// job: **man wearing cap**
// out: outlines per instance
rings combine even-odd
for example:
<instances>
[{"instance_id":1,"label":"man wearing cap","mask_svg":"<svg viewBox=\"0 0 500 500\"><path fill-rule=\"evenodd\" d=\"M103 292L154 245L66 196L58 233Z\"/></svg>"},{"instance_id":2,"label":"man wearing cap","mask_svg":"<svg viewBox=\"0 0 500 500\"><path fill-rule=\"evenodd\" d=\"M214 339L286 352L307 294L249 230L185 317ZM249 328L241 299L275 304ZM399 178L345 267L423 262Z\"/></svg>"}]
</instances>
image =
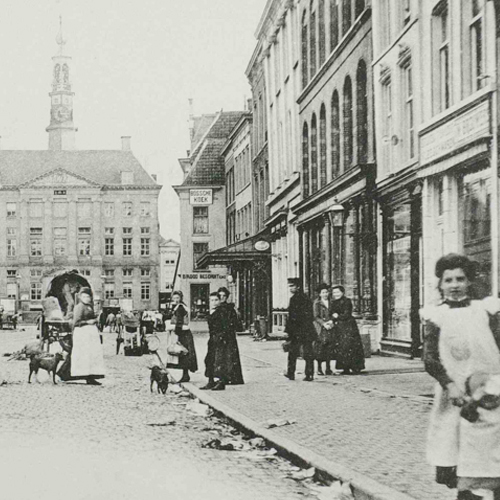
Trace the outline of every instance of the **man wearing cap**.
<instances>
[{"instance_id":1,"label":"man wearing cap","mask_svg":"<svg viewBox=\"0 0 500 500\"><path fill-rule=\"evenodd\" d=\"M298 357L302 355L306 363L305 370L305 381L312 381L314 373L314 360L313 343L316 338L316 332L313 321L314 319L312 305L309 299L300 289L300 282L299 278L288 278L288 285L291 295L288 311L288 319L286 325L285 331L288 335L289 346L288 353L288 367L285 376L291 380L295 379L296 362Z\"/></svg>"}]
</instances>

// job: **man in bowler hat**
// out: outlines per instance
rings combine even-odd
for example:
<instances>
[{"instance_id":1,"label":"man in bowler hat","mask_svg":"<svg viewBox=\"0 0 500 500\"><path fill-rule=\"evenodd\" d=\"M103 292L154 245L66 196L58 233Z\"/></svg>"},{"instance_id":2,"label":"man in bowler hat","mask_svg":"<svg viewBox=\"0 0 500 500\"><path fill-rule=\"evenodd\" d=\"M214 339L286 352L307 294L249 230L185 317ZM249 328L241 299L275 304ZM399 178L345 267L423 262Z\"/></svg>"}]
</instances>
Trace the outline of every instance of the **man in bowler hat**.
<instances>
[{"instance_id":1,"label":"man in bowler hat","mask_svg":"<svg viewBox=\"0 0 500 500\"><path fill-rule=\"evenodd\" d=\"M296 362L298 357L302 355L305 361L305 381L312 381L314 373L314 358L313 343L316 338L316 331L314 327L314 322L312 304L308 297L300 290L300 282L299 278L288 278L288 285L291 296L288 309L288 319L286 325L285 331L288 335L289 346L288 355L288 368L285 376L291 380L295 379Z\"/></svg>"}]
</instances>

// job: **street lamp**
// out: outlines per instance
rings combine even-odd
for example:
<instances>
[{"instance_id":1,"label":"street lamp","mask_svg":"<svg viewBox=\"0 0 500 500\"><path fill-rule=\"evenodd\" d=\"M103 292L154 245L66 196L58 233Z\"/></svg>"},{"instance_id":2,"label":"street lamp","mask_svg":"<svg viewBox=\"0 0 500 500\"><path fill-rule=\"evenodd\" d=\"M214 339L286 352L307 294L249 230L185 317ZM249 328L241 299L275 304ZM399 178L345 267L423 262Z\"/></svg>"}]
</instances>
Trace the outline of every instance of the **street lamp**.
<instances>
[{"instance_id":1,"label":"street lamp","mask_svg":"<svg viewBox=\"0 0 500 500\"><path fill-rule=\"evenodd\" d=\"M336 197L333 204L329 209L331 216L331 222L334 227L342 227L344 219L345 207L337 201Z\"/></svg>"}]
</instances>

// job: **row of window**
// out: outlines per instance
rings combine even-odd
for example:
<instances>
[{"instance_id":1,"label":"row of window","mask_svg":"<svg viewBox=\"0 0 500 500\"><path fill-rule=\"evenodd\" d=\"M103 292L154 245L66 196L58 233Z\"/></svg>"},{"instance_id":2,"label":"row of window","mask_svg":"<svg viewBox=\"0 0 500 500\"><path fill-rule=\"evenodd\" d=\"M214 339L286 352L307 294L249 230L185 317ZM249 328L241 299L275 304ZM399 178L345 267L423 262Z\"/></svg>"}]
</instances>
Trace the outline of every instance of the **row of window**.
<instances>
[{"instance_id":1,"label":"row of window","mask_svg":"<svg viewBox=\"0 0 500 500\"><path fill-rule=\"evenodd\" d=\"M77 208L77 214L79 218L92 218L94 215L94 203L90 200L78 200L76 204ZM29 202L29 216L35 218L44 216L44 208L45 202L41 199L31 199ZM68 213L68 202L64 201L56 201L51 204L52 210L51 217L67 217ZM137 213L134 210L134 203L130 201L121 202L121 216L130 217ZM103 212L105 217L113 217L116 215L115 206L118 202L105 202L103 205ZM140 202L137 214L143 217L151 217L151 206L150 202ZM18 206L17 202L6 202L6 214L8 218L15 218L18 214Z\"/></svg>"},{"instance_id":2,"label":"row of window","mask_svg":"<svg viewBox=\"0 0 500 500\"><path fill-rule=\"evenodd\" d=\"M327 50L327 37L329 41L329 52L333 52L343 36L348 32L354 21L365 10L365 0L311 0L309 10L303 10L301 33L302 84L304 89L326 60Z\"/></svg>"},{"instance_id":3,"label":"row of window","mask_svg":"<svg viewBox=\"0 0 500 500\"><path fill-rule=\"evenodd\" d=\"M68 246L66 237L55 237L53 241L53 255L59 257L67 255ZM77 254L81 256L91 256L91 238L78 238L77 243ZM41 238L36 238L30 237L30 257L42 257L43 253L43 242ZM17 239L7 236L7 257L17 257ZM124 237L122 240L122 256L132 256L133 238ZM104 251L104 256L115 256L115 238L105 238ZM150 256L150 238L140 238L140 256Z\"/></svg>"},{"instance_id":4,"label":"row of window","mask_svg":"<svg viewBox=\"0 0 500 500\"><path fill-rule=\"evenodd\" d=\"M460 31L461 61L455 61L450 51L453 34L449 16L449 8L448 1L443 0L434 7L431 29L433 55L432 59L433 105L433 112L438 113L448 108L453 104L452 81L452 65L461 63L462 77L462 98L466 97L484 86L486 76L484 72L485 53L484 32L484 17L485 0L462 0L462 26Z\"/></svg>"},{"instance_id":5,"label":"row of window","mask_svg":"<svg viewBox=\"0 0 500 500\"><path fill-rule=\"evenodd\" d=\"M303 185L304 196L308 196L322 188L329 182L351 167L354 162L354 130L356 130L357 146L357 164L366 163L368 152L368 112L367 89L367 70L365 62L361 60L358 65L356 76L356 122L354 126L353 98L351 77L347 76L344 82L342 97L340 98L337 89L333 92L328 116L325 104L321 104L319 116L319 132L317 114L313 114L309 125L306 121L303 126L302 141L302 157ZM342 113L339 105L342 98ZM341 162L341 148L343 153Z\"/></svg>"},{"instance_id":6,"label":"row of window","mask_svg":"<svg viewBox=\"0 0 500 500\"><path fill-rule=\"evenodd\" d=\"M42 269L31 268L30 271L30 275L31 279L42 279ZM7 269L6 272L7 279L14 279L18 277L17 270L15 269ZM131 278L133 275L133 268L122 268L122 276L125 278ZM151 277L151 269L147 268L141 268L141 277ZM111 278L115 276L115 269L104 269L104 276ZM91 269L79 269L79 274L83 276L91 276Z\"/></svg>"},{"instance_id":7,"label":"row of window","mask_svg":"<svg viewBox=\"0 0 500 500\"><path fill-rule=\"evenodd\" d=\"M30 283L30 297L32 301L38 301L42 300L42 283ZM115 298L115 283L105 283L104 288L104 298L107 299ZM141 300L150 300L151 296L151 287L150 283L144 282L141 285ZM133 296L133 287L132 283L123 283L122 290L122 297L126 299L131 299ZM7 294L8 298L17 298L17 284L9 283L7 286Z\"/></svg>"}]
</instances>

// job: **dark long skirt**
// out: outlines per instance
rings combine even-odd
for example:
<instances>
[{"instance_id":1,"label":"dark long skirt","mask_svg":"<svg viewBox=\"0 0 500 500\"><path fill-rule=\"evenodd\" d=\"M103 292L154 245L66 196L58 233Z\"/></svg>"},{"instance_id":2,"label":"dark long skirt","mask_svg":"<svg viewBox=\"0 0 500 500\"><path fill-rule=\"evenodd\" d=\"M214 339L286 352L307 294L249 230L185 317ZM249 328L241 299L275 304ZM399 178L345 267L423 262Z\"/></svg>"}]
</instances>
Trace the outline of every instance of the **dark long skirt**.
<instances>
[{"instance_id":1,"label":"dark long skirt","mask_svg":"<svg viewBox=\"0 0 500 500\"><path fill-rule=\"evenodd\" d=\"M348 370L359 371L365 368L363 345L356 322L354 318L350 318L344 321L339 321L335 327L335 337L336 365L336 369L341 370Z\"/></svg>"},{"instance_id":2,"label":"dark long skirt","mask_svg":"<svg viewBox=\"0 0 500 500\"><path fill-rule=\"evenodd\" d=\"M189 330L176 329L175 333L178 337L178 342L188 350L188 354L183 356L179 356L179 363L178 368L187 369L192 372L196 372L198 368L196 352L192 332Z\"/></svg>"},{"instance_id":3,"label":"dark long skirt","mask_svg":"<svg viewBox=\"0 0 500 500\"><path fill-rule=\"evenodd\" d=\"M335 350L334 334L334 330L328 330L322 327L317 339L314 343L314 358L318 361L328 361L336 359Z\"/></svg>"},{"instance_id":4,"label":"dark long skirt","mask_svg":"<svg viewBox=\"0 0 500 500\"><path fill-rule=\"evenodd\" d=\"M238 347L236 337L227 339L223 339L218 336L211 336L208 343L208 349L205 361L206 370L205 371L205 376L210 379L217 378L231 385L239 385L244 383Z\"/></svg>"}]
</instances>

